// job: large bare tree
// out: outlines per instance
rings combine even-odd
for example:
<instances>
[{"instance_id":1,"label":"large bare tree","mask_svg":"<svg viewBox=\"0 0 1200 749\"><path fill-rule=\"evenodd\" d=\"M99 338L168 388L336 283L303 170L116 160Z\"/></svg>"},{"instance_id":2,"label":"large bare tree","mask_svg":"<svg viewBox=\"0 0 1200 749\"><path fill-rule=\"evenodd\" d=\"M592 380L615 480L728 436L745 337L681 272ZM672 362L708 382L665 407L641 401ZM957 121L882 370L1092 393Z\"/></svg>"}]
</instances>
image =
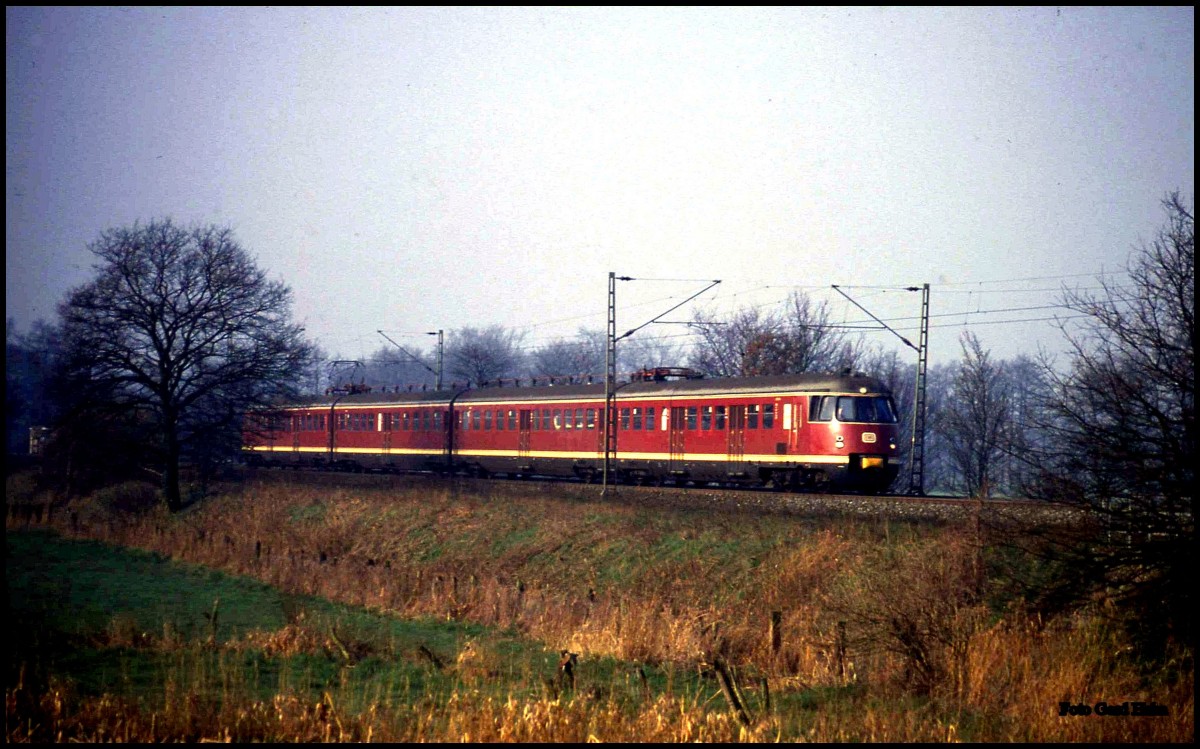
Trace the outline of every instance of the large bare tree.
<instances>
[{"instance_id":1,"label":"large bare tree","mask_svg":"<svg viewBox=\"0 0 1200 749\"><path fill-rule=\"evenodd\" d=\"M974 333L968 332L961 337L962 357L954 374L949 402L939 413L937 426L945 439L945 447L958 480L956 488L971 496L990 496L994 489L1010 428L1010 384L1004 362L995 361Z\"/></svg>"},{"instance_id":2,"label":"large bare tree","mask_svg":"<svg viewBox=\"0 0 1200 749\"><path fill-rule=\"evenodd\" d=\"M691 358L691 366L717 376L753 376L832 371L854 366L861 353L831 321L827 303L815 303L806 295L798 291L791 294L781 310L764 310L753 307L742 308L722 319L716 319L708 312L697 312L691 325L700 333Z\"/></svg>"},{"instance_id":3,"label":"large bare tree","mask_svg":"<svg viewBox=\"0 0 1200 749\"><path fill-rule=\"evenodd\" d=\"M558 338L550 341L534 350L530 356L529 369L533 376L583 376L592 375L603 379L606 360L606 334L604 330L590 330L586 328L580 328L575 338Z\"/></svg>"},{"instance_id":4,"label":"large bare tree","mask_svg":"<svg viewBox=\"0 0 1200 749\"><path fill-rule=\"evenodd\" d=\"M1160 643L1172 637L1194 643L1193 617L1195 548L1194 273L1194 213L1175 192L1162 200L1168 217L1151 242L1138 247L1128 267L1129 283L1104 282L1100 294L1066 290L1063 305L1083 316L1084 324L1067 332L1072 352L1069 369L1046 368L1049 396L1039 411L1044 417L1037 426L1044 442L1033 452L1040 474L1031 489L1038 497L1076 507L1097 523L1075 527L1098 531L1066 540L1060 550L1071 573L1059 592L1072 595L1103 594L1134 607L1138 633Z\"/></svg>"},{"instance_id":5,"label":"large bare tree","mask_svg":"<svg viewBox=\"0 0 1200 749\"><path fill-rule=\"evenodd\" d=\"M89 248L97 259L95 279L71 291L59 308L70 374L83 395L78 402L93 407L139 412L139 420L150 425L157 436L157 455L161 461L164 498L170 509L181 508L180 461L189 449L200 453L235 434L244 411L293 390L313 351L301 328L291 321L291 291L283 282L270 281L228 229L213 226L185 228L163 219L106 231Z\"/></svg>"},{"instance_id":6,"label":"large bare tree","mask_svg":"<svg viewBox=\"0 0 1200 749\"><path fill-rule=\"evenodd\" d=\"M457 380L464 380L473 386L503 378L518 378L523 372L524 353L521 348L523 334L498 325L481 328L467 327L454 331L446 350L446 359L450 374Z\"/></svg>"}]
</instances>

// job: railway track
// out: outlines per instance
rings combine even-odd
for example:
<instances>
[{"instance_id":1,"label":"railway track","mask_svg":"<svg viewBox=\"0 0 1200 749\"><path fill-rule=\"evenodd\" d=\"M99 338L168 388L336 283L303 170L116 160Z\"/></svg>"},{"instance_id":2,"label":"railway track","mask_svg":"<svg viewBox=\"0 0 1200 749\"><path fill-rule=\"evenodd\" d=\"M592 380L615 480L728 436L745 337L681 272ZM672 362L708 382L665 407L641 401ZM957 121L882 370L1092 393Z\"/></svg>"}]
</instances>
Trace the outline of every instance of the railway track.
<instances>
[{"instance_id":1,"label":"railway track","mask_svg":"<svg viewBox=\"0 0 1200 749\"><path fill-rule=\"evenodd\" d=\"M714 486L667 486L611 485L604 492L600 486L569 479L541 479L445 477L431 474L350 473L244 468L244 478L250 480L302 482L329 485L385 486L408 489L424 487L439 491L449 486L458 491L494 495L499 491L506 495L532 494L583 501L608 501L641 506L737 512L940 522L964 522L978 519L990 522L1073 522L1073 511L1027 500L1013 499L974 499L965 497L807 493L791 493L768 489L729 488Z\"/></svg>"}]
</instances>

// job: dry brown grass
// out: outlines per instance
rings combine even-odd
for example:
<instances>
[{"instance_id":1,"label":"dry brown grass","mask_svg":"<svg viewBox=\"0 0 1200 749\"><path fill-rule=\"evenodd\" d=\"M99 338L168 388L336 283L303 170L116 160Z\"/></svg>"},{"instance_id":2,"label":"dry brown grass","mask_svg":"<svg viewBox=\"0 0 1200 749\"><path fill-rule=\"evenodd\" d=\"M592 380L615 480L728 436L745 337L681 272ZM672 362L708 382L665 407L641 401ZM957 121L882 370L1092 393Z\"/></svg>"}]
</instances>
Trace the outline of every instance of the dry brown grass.
<instances>
[{"instance_id":1,"label":"dry brown grass","mask_svg":"<svg viewBox=\"0 0 1200 749\"><path fill-rule=\"evenodd\" d=\"M505 485L479 493L423 480L395 487L306 486L276 480L231 491L175 517L156 511L118 517L60 510L41 520L68 534L98 538L261 579L289 593L316 595L405 617L433 616L517 629L557 650L698 669L718 657L739 666L756 715L747 728L721 703L702 704L693 696L664 692L632 710L598 690L502 698L469 689L495 668L488 653L464 650L454 655L466 685L441 704L379 705L350 716L333 695L318 704L301 704L283 693L270 703L233 700L236 707L195 705L148 716L110 699L72 717L57 713L55 691L30 696L10 688L8 704L36 705L59 736L82 740L184 738L283 741L767 741L781 738L826 741L1192 741L1194 734L1194 698L1190 654L1148 677L1126 653L1121 637L1095 611L1045 623L1017 608L999 618L984 605L977 538L956 529L909 529L902 540L887 540L873 526L665 510L656 515L632 507L557 497L550 489ZM1092 702L1152 701L1168 706L1168 718L1058 717L1059 701ZM278 631L251 635L240 645L284 654L330 647L327 636L298 621ZM825 693L811 708L779 710L780 698ZM781 643L777 651L767 636L771 612L780 612ZM775 696L775 709L766 713L762 681ZM728 544L744 544L754 556L728 553ZM137 639L115 623L112 638ZM23 740L11 727L8 740Z\"/></svg>"}]
</instances>

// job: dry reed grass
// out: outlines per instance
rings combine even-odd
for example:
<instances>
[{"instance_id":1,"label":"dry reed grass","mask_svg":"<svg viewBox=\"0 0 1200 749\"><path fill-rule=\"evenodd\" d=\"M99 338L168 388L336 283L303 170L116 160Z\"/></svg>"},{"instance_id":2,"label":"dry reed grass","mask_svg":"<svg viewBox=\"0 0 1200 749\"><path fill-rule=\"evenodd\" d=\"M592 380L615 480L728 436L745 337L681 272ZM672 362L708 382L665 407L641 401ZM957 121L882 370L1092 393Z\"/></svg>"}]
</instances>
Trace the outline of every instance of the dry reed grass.
<instances>
[{"instance_id":1,"label":"dry reed grass","mask_svg":"<svg viewBox=\"0 0 1200 749\"><path fill-rule=\"evenodd\" d=\"M584 658L610 656L637 663L700 667L718 657L759 674L777 698L824 689L843 695L808 709L766 712L758 695L758 716L746 727L729 711L687 695L664 693L635 707L603 695L605 687L532 697L495 698L470 688L496 670L487 652L459 652L456 660L464 685L441 704L373 705L364 712L346 715L333 696L312 706L281 693L271 704L239 698L220 705L171 706L151 716L111 699L89 702L79 714L62 715L60 692L29 695L10 687L7 702L44 717L48 729L36 732L10 727L8 740L219 739L282 741L762 741L782 738L827 741L1192 741L1194 734L1194 697L1190 655L1152 682L1123 654L1121 638L1094 613L1045 623L1016 609L997 619L982 603L978 540L956 530L924 530L901 542L886 542L870 527L773 519L788 529L753 561L711 562L701 541L709 536L728 542L765 537L765 521L673 511L651 519L635 508L558 499L545 490L499 488L479 495L435 483L404 490L304 486L273 482L231 491L177 517L154 511L128 517L60 510L42 521L65 533L138 547L260 579L289 593L315 595L405 617L430 616L512 628ZM1168 718L1058 717L1058 703L1151 700L1168 706ZM294 621L279 631L250 635L237 646L284 654L331 647L321 633ZM777 649L767 635L771 612L779 612L782 635ZM139 637L114 623L112 641ZM645 549L664 549L665 556L646 562ZM701 551L671 556L672 543Z\"/></svg>"}]
</instances>

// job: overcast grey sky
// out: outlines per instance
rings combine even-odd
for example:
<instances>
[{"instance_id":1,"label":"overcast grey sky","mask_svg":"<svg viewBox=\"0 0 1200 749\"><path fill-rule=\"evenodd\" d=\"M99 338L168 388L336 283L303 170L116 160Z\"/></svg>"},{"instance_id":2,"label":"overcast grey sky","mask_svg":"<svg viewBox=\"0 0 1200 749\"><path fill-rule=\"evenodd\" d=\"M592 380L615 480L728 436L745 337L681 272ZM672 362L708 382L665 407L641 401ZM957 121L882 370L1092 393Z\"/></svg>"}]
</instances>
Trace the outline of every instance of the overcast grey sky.
<instances>
[{"instance_id":1,"label":"overcast grey sky","mask_svg":"<svg viewBox=\"0 0 1200 749\"><path fill-rule=\"evenodd\" d=\"M832 304L838 322L866 318L828 287L838 283L879 316L915 335L919 295L875 287L932 284L931 362L958 359L960 332L973 329L999 357L1057 345L1049 308L1063 284L1094 286L1097 274L1123 271L1132 246L1150 239L1165 217L1159 200L1172 189L1194 197L1194 8L844 9L598 9L10 8L6 9L6 312L23 330L36 318L51 319L66 290L91 278L89 245L104 228L157 218L229 226L269 273L293 287L296 317L329 352L356 358L387 344L376 329L392 334L499 324L527 331L527 346L605 325L607 272L649 279L723 279L719 290L702 297L715 312L753 303L769 309L796 287ZM619 327L638 325L703 287L695 281L641 281L618 287ZM651 326L638 335L686 336L684 326ZM431 339L400 337L402 343L424 347Z\"/></svg>"}]
</instances>

